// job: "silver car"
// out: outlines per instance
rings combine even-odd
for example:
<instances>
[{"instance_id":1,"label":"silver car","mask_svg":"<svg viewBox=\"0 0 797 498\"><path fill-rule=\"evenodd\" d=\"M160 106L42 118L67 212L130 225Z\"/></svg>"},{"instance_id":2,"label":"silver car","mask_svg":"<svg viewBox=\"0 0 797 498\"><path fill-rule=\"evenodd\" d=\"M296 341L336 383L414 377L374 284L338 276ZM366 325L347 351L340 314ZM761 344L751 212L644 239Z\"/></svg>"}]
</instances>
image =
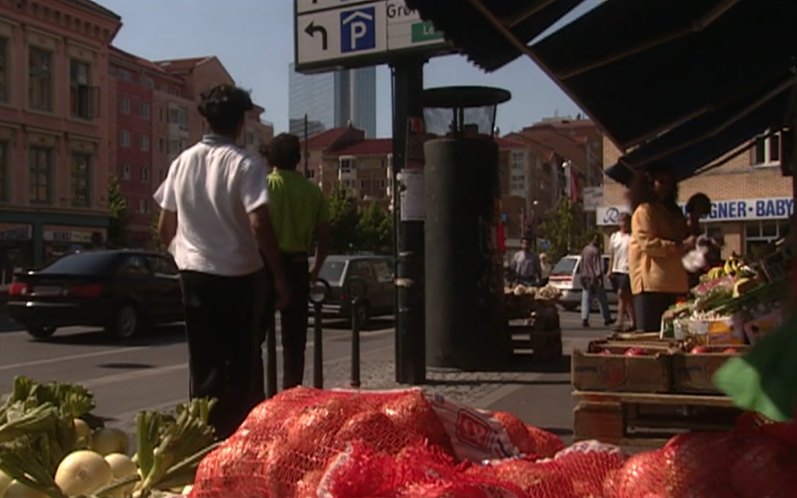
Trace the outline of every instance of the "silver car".
<instances>
[{"instance_id":1,"label":"silver car","mask_svg":"<svg viewBox=\"0 0 797 498\"><path fill-rule=\"evenodd\" d=\"M579 276L580 255L566 255L558 262L549 275L549 284L554 286L559 289L562 293L559 303L565 310L572 311L576 310L581 304L581 297L582 287ZM612 286L609 276L609 255L603 255L602 257L604 268L604 287L606 290L609 304L617 304L617 295ZM593 299L593 310L596 305L595 299Z\"/></svg>"}]
</instances>

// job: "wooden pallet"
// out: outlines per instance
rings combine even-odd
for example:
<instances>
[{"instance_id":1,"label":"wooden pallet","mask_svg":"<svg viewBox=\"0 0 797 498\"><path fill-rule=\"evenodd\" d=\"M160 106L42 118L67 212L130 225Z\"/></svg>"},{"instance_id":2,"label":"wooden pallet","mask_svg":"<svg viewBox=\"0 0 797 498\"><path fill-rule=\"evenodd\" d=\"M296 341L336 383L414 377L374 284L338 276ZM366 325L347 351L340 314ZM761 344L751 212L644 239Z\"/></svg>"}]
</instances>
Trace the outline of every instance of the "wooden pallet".
<instances>
[{"instance_id":1,"label":"wooden pallet","mask_svg":"<svg viewBox=\"0 0 797 498\"><path fill-rule=\"evenodd\" d=\"M597 439L608 443L627 446L661 446L671 437L682 432L724 430L732 428L741 411L733 406L730 398L723 396L605 392L596 392L574 391L573 396L578 403L574 411L574 436L576 440Z\"/></svg>"}]
</instances>

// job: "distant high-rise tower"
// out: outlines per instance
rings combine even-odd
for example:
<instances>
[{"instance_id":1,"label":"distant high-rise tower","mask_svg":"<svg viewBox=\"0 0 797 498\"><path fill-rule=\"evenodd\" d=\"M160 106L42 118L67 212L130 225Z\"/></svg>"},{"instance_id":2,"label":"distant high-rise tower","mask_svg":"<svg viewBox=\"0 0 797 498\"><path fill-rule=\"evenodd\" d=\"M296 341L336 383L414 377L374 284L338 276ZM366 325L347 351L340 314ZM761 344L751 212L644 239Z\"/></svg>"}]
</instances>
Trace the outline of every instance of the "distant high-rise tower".
<instances>
[{"instance_id":1,"label":"distant high-rise tower","mask_svg":"<svg viewBox=\"0 0 797 498\"><path fill-rule=\"evenodd\" d=\"M350 123L355 127L364 130L367 137L376 137L376 67L370 67L310 75L306 75L296 72L292 63L290 67L289 97L290 132L300 136L304 136L304 123L306 114L308 125L308 134L312 135L321 131L332 128L346 126Z\"/></svg>"}]
</instances>

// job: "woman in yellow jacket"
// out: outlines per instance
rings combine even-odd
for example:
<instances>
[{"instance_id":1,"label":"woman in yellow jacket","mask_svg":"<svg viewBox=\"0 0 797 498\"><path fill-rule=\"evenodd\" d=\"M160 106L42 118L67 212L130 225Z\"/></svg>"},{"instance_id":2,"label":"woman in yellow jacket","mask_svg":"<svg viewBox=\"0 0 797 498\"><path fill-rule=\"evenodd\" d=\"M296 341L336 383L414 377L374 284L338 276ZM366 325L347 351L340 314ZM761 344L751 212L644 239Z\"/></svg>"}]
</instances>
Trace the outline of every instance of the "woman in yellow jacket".
<instances>
[{"instance_id":1,"label":"woman in yellow jacket","mask_svg":"<svg viewBox=\"0 0 797 498\"><path fill-rule=\"evenodd\" d=\"M632 211L632 236L629 246L629 271L638 328L646 332L659 331L663 313L680 297L688 293L688 275L682 264L682 257L684 253L683 242L686 237L686 222L682 211L677 204L677 188L672 174L661 166L657 165L637 174L629 194Z\"/></svg>"}]
</instances>

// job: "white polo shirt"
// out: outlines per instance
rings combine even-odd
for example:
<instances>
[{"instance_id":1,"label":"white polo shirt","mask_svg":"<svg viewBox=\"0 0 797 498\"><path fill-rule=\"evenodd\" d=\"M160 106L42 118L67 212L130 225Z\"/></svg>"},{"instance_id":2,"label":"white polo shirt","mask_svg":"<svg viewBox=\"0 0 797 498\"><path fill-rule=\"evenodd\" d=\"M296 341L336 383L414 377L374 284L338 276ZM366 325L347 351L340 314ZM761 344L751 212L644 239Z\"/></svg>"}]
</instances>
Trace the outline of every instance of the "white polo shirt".
<instances>
[{"instance_id":1,"label":"white polo shirt","mask_svg":"<svg viewBox=\"0 0 797 498\"><path fill-rule=\"evenodd\" d=\"M612 273L629 273L629 267L628 252L631 236L629 233L623 233L620 231L616 231L611 235L609 243L610 252L613 257L613 267L611 270Z\"/></svg>"},{"instance_id":2,"label":"white polo shirt","mask_svg":"<svg viewBox=\"0 0 797 498\"><path fill-rule=\"evenodd\" d=\"M238 147L230 139L214 135L206 135L200 142L180 154L171 165L167 177L155 193L154 198L161 208L177 213L177 232L170 249L180 270L194 271L223 276L240 276L252 273L263 267L256 240L249 222L248 213L267 203L266 167L262 161Z\"/></svg>"}]
</instances>

